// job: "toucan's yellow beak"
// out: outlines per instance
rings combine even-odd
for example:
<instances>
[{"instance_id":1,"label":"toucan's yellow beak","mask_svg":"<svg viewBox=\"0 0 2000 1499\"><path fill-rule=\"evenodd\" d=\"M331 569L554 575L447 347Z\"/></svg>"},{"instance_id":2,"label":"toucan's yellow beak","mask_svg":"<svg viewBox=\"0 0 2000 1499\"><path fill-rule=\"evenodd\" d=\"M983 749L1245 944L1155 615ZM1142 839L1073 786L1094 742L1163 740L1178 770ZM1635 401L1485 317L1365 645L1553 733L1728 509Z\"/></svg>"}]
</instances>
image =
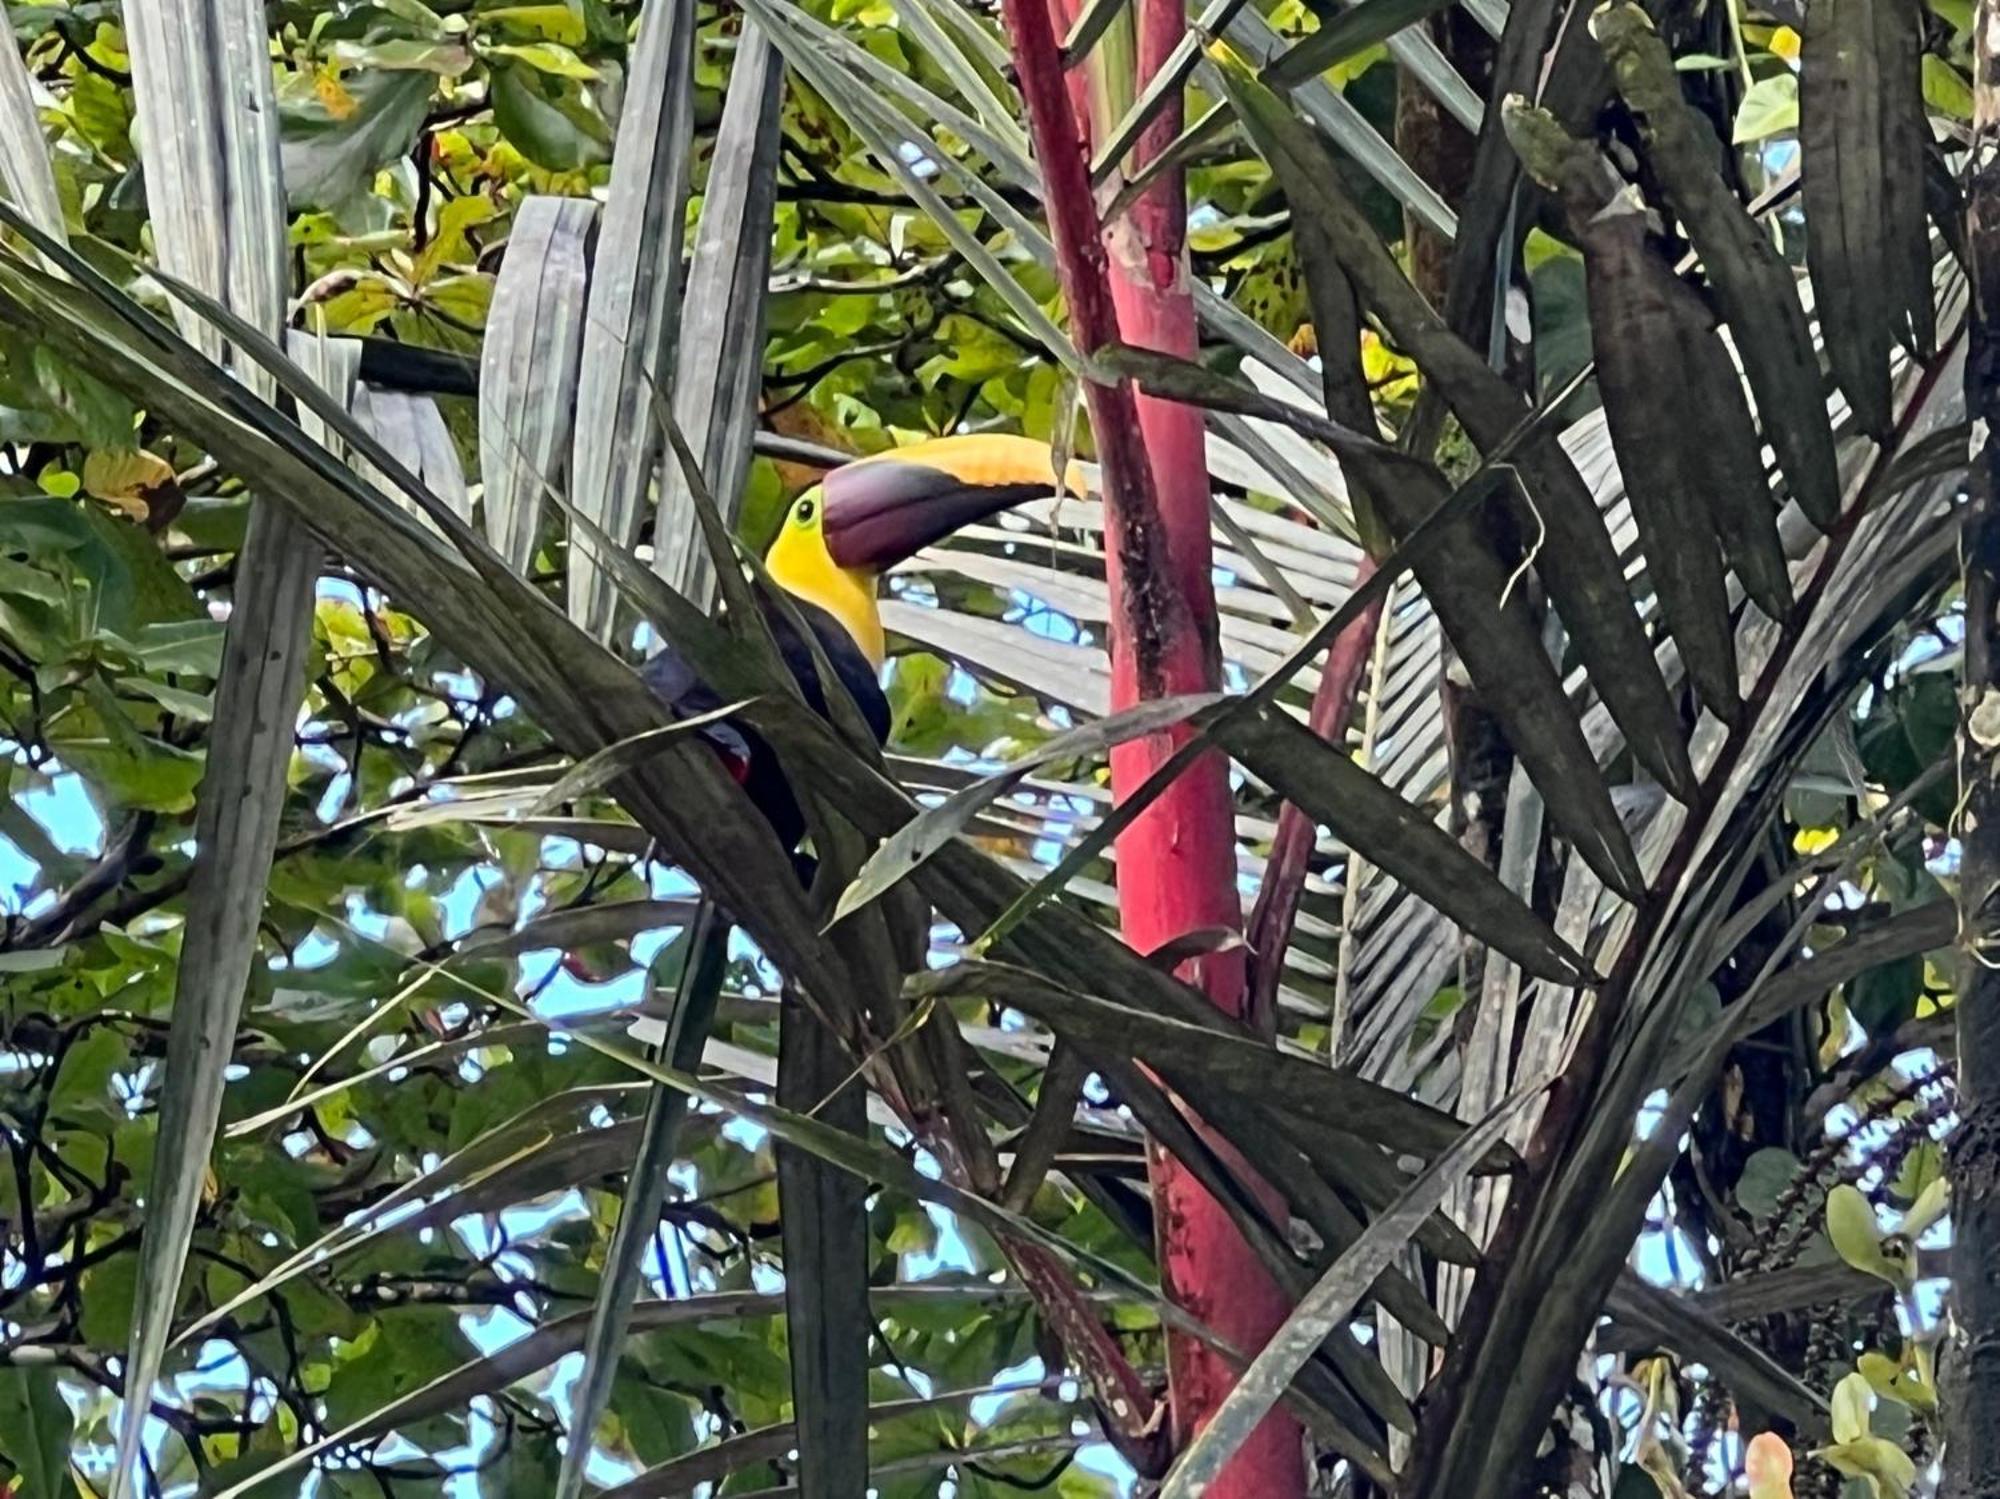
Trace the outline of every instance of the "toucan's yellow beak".
<instances>
[{"instance_id":1,"label":"toucan's yellow beak","mask_svg":"<svg viewBox=\"0 0 2000 1499\"><path fill-rule=\"evenodd\" d=\"M1082 496L1087 488L1081 466L1072 463L1059 487L1050 446L1032 439L1001 434L943 438L890 451L832 469L823 479L823 537L829 557L840 569L877 574L958 530L1030 499L1049 496L1061 487Z\"/></svg>"}]
</instances>

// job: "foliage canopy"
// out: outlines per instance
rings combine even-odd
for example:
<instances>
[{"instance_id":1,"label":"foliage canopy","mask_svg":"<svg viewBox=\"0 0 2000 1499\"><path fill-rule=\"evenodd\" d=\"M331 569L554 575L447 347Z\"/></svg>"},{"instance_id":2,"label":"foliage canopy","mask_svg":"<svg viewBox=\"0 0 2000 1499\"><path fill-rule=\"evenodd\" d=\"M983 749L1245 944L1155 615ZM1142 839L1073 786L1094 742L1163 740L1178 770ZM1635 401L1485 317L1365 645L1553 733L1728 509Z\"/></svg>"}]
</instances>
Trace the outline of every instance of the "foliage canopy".
<instances>
[{"instance_id":1,"label":"foliage canopy","mask_svg":"<svg viewBox=\"0 0 2000 1499\"><path fill-rule=\"evenodd\" d=\"M893 580L886 765L786 700L757 641L607 554L606 531L699 601L712 511L659 430L670 407L748 553L827 460L950 431L1015 430L1091 453L1004 35L988 7L951 0L249 7L86 0L7 8L20 63L0 48L0 665L1 809L0 1455L24 1497L105 1489L135 1322L173 1331L144 1446L165 1493L553 1494L599 1292L622 1254L645 1288L612 1371L588 1479L611 1494L755 1493L810 1479L818 1411L790 1318L867 1309L870 1482L882 1496L1127 1493L1151 1449L1109 1419L1090 1349L1159 1385L1167 1341L1143 1171L1148 1139L1196 1163L1309 1319L1288 1385L1330 1492L1718 1491L1770 1429L1817 1475L1901 1494L1936 1446L1937 1240L1951 1091L1957 611L1950 542L1965 447L1954 175L1970 110L1966 7L1814 0L1809 11L1415 4L1213 6L1187 58L1189 257L1206 330L1199 368L1116 353L1097 363L1208 409L1226 703L1174 706L1234 761L1245 908L1274 882L1283 803L1305 809L1312 851L1275 972L1277 1049L1116 943L1106 742L1146 727L1110 718L1101 503L1051 500L920 556ZM782 748L813 803L825 877L806 901L744 804L683 742L564 772L661 724L597 628L612 613L689 649ZM866 1263L804 1276L788 1158L832 1163L865 1183ZM224 642L290 638L298 721L262 734L282 794L216 799L260 751ZM654 1051L686 985L703 888L740 918L700 1071ZM688 1094L658 1226L618 1238L628 1173L666 1093ZM1339 625L1358 632L1356 710L1336 747L1300 730ZM845 1053L781 1076L780 997L788 983L838 1014ZM183 1275L143 1233L171 1179L190 1200ZM269 50L275 141L236 97L253 24ZM221 103L158 60L182 23ZM239 949L249 977L201 1002L189 975ZM283 333L329 407L252 352ZM279 301L244 291L282 219ZM199 1075L220 1092L216 1145L185 1095ZM1136 155L1096 163L1113 212ZM184 1065L199 1002L216 1055Z\"/></svg>"}]
</instances>

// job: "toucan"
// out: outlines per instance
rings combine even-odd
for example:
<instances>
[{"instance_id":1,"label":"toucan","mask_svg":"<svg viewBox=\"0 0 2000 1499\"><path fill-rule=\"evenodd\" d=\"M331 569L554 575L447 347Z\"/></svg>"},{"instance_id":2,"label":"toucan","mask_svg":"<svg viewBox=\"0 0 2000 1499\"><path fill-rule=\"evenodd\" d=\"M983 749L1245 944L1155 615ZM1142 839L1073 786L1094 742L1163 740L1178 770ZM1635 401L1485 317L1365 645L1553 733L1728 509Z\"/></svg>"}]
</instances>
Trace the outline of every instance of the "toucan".
<instances>
[{"instance_id":1,"label":"toucan","mask_svg":"<svg viewBox=\"0 0 2000 1499\"><path fill-rule=\"evenodd\" d=\"M885 571L959 529L1057 489L1054 454L1047 444L1019 436L981 434L939 438L848 462L793 499L765 556L766 573L788 596L879 742L887 740L892 715L878 676L887 651L877 594ZM803 814L770 747L746 726L723 719L701 731L789 850L796 849L806 830ZM715 711L725 703L670 646L643 666L641 677L682 718ZM766 604L764 614L777 644L808 705L823 717L830 711L813 655L783 610ZM1069 463L1061 487L1081 497L1089 487L1083 465Z\"/></svg>"}]
</instances>

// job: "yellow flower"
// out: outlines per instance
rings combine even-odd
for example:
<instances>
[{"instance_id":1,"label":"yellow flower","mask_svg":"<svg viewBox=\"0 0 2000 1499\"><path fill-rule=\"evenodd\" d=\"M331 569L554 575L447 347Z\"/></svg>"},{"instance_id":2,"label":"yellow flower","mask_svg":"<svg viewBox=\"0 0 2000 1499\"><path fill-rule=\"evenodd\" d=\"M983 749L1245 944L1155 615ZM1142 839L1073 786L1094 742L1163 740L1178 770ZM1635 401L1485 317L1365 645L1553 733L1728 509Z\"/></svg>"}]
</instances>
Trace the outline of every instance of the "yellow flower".
<instances>
[{"instance_id":1,"label":"yellow flower","mask_svg":"<svg viewBox=\"0 0 2000 1499\"><path fill-rule=\"evenodd\" d=\"M323 67L315 71L314 90L321 105L332 119L344 121L354 116L360 104L344 86L336 69Z\"/></svg>"}]
</instances>

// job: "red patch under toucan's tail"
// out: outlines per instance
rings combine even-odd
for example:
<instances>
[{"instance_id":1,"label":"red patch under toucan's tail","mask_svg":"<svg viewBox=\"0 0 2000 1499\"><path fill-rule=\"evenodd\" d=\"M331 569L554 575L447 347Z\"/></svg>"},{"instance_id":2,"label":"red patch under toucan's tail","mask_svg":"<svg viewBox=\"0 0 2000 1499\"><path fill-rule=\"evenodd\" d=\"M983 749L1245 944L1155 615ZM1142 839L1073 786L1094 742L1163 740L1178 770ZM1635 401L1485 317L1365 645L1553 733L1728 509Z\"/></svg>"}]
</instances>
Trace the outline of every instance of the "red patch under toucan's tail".
<instances>
[{"instance_id":1,"label":"red patch under toucan's tail","mask_svg":"<svg viewBox=\"0 0 2000 1499\"><path fill-rule=\"evenodd\" d=\"M717 752L730 776L740 786L747 786L751 770L751 765L749 756L718 747Z\"/></svg>"}]
</instances>

